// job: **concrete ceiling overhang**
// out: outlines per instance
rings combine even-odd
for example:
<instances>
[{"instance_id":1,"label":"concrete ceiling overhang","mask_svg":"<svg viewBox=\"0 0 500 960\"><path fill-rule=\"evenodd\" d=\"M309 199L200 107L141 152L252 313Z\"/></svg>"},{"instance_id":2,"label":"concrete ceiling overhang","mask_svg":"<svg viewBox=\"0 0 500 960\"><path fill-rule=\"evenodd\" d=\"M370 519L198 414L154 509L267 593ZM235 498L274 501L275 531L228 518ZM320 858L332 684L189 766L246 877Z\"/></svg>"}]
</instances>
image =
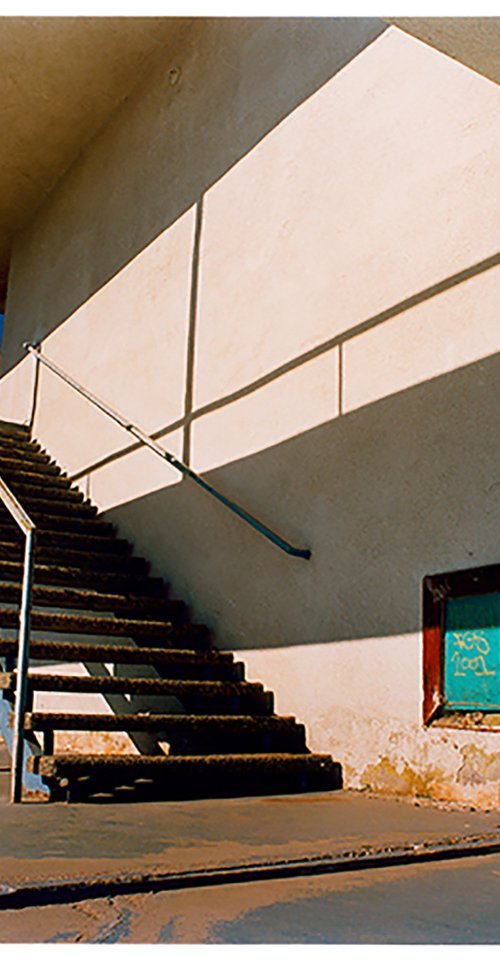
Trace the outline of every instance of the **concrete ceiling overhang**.
<instances>
[{"instance_id":1,"label":"concrete ceiling overhang","mask_svg":"<svg viewBox=\"0 0 500 960\"><path fill-rule=\"evenodd\" d=\"M174 47L180 35L193 24L193 19L178 17L98 17L0 17L0 107L1 129L0 176L0 311L3 306L11 243L14 235L33 215L44 199L90 140L105 123L118 104L128 96L154 61ZM384 18L393 24L496 82L500 82L500 18Z\"/></svg>"},{"instance_id":2,"label":"concrete ceiling overhang","mask_svg":"<svg viewBox=\"0 0 500 960\"><path fill-rule=\"evenodd\" d=\"M180 31L185 30L190 21L180 17L0 17L0 109L1 131L0 170L0 310L3 304L11 243L16 231L25 224L88 142L98 131L113 111L138 83L153 60L175 41Z\"/></svg>"},{"instance_id":3,"label":"concrete ceiling overhang","mask_svg":"<svg viewBox=\"0 0 500 960\"><path fill-rule=\"evenodd\" d=\"M389 17L384 19L417 38L495 82L500 84L500 17Z\"/></svg>"}]
</instances>

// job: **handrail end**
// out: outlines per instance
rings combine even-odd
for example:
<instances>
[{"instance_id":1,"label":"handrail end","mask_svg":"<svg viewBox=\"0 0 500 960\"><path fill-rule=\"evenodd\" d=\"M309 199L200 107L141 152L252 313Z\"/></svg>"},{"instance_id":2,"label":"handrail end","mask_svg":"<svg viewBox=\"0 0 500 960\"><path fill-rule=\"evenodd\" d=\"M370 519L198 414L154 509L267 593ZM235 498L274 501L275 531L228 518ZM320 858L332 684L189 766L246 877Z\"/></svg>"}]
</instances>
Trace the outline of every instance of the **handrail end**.
<instances>
[{"instance_id":1,"label":"handrail end","mask_svg":"<svg viewBox=\"0 0 500 960\"><path fill-rule=\"evenodd\" d=\"M312 557L312 552L310 549L290 548L288 552L290 555L308 560Z\"/></svg>"}]
</instances>

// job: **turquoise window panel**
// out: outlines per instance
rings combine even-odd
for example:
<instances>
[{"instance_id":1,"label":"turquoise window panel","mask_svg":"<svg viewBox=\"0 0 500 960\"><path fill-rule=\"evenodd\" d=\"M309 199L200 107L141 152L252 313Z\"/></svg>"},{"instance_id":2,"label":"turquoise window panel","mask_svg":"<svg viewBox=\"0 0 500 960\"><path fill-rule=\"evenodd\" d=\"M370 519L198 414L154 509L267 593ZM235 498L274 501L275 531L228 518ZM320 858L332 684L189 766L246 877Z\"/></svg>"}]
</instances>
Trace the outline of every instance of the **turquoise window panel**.
<instances>
[{"instance_id":1,"label":"turquoise window panel","mask_svg":"<svg viewBox=\"0 0 500 960\"><path fill-rule=\"evenodd\" d=\"M446 605L444 649L444 693L446 706L458 710L500 711L500 593L447 599Z\"/></svg>"}]
</instances>

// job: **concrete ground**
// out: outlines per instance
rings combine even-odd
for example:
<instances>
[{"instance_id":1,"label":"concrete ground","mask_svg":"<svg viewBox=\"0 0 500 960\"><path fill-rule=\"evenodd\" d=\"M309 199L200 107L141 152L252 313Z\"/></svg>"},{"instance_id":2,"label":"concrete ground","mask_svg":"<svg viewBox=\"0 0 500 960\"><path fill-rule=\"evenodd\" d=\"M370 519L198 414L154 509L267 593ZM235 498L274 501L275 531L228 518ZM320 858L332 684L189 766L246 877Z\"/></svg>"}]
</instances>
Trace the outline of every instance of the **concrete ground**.
<instances>
[{"instance_id":1,"label":"concrete ground","mask_svg":"<svg viewBox=\"0 0 500 960\"><path fill-rule=\"evenodd\" d=\"M0 942L9 943L164 944L418 944L495 944L499 941L500 855L450 863L441 862L354 872L348 875L329 875L164 892L81 901L71 904L42 906L0 911Z\"/></svg>"},{"instance_id":2,"label":"concrete ground","mask_svg":"<svg viewBox=\"0 0 500 960\"><path fill-rule=\"evenodd\" d=\"M500 813L442 809L423 802L376 798L347 791L293 796L142 804L7 804L8 772L0 757L0 799L2 822L0 849L0 942L165 943L495 943L499 940ZM445 860L451 851L460 854L459 859Z\"/></svg>"}]
</instances>

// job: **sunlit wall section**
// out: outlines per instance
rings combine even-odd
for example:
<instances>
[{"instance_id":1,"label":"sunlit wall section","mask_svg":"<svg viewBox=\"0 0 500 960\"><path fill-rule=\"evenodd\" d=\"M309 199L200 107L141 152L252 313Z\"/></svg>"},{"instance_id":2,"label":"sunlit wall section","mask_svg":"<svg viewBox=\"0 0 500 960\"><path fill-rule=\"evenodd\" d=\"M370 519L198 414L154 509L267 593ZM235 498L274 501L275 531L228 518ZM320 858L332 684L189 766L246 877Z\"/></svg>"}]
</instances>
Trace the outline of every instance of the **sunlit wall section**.
<instances>
[{"instance_id":1,"label":"sunlit wall section","mask_svg":"<svg viewBox=\"0 0 500 960\"><path fill-rule=\"evenodd\" d=\"M184 408L193 231L193 211L189 211L161 235L49 336L44 340L42 349L52 360L131 421L151 433L182 417ZM41 373L34 431L71 474L82 474L79 482L102 509L177 481L179 475L151 453L142 450L113 461L113 454L130 446L131 437L44 367ZM179 453L179 437L169 436L170 448Z\"/></svg>"},{"instance_id":2,"label":"sunlit wall section","mask_svg":"<svg viewBox=\"0 0 500 960\"><path fill-rule=\"evenodd\" d=\"M498 274L490 260L500 247L500 148L498 143L499 97L497 85L393 28L372 44L274 129L205 195L196 358L195 405L200 416L194 428L194 460L205 469L254 451L266 446L303 431L305 409L310 428L359 406L494 353L500 342L497 310ZM292 388L290 369L303 371ZM220 446L215 440L215 420L221 423ZM252 403L255 411L251 431L247 423ZM260 404L266 404L267 417L261 415Z\"/></svg>"}]
</instances>

